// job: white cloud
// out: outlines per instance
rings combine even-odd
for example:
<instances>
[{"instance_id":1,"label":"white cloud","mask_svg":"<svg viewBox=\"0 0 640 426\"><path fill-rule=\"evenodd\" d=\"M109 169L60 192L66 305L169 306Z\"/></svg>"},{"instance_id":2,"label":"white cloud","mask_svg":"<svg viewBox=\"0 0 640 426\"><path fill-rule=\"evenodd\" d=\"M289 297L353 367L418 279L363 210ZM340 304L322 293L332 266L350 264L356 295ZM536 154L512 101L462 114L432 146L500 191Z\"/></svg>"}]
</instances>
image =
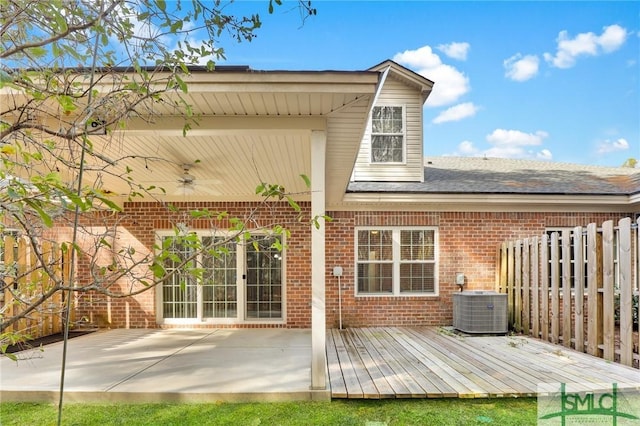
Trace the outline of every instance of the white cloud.
<instances>
[{"instance_id":1,"label":"white cloud","mask_svg":"<svg viewBox=\"0 0 640 426\"><path fill-rule=\"evenodd\" d=\"M560 68L569 68L575 65L577 58L581 56L596 56L605 53L609 53L618 49L625 43L628 33L626 29L618 25L612 25L603 28L603 32L599 36L591 32L578 34L574 39L569 38L567 31L561 31L556 39L557 43L557 51L555 56L549 53L544 54L545 60L555 67Z\"/></svg>"},{"instance_id":2,"label":"white cloud","mask_svg":"<svg viewBox=\"0 0 640 426\"><path fill-rule=\"evenodd\" d=\"M540 146L549 135L541 129L534 133L527 133L516 130L497 129L485 137L491 146L486 149L481 149L475 146L473 142L466 140L460 143L457 150L452 155L467 157L483 157L506 158L512 158L549 161L553 160L553 155L550 150L545 148L538 150L534 148Z\"/></svg>"},{"instance_id":3,"label":"white cloud","mask_svg":"<svg viewBox=\"0 0 640 426\"><path fill-rule=\"evenodd\" d=\"M489 157L525 159L532 159L551 160L553 156L548 149L537 150L530 148L542 145L544 139L548 137L548 133L540 130L533 133L527 133L517 130L496 129L490 134L486 136L486 140L493 146L482 153Z\"/></svg>"},{"instance_id":4,"label":"white cloud","mask_svg":"<svg viewBox=\"0 0 640 426\"><path fill-rule=\"evenodd\" d=\"M438 50L442 51L445 55L451 58L463 61L467 59L467 55L470 48L470 44L465 42L454 42L447 44L442 44L437 46Z\"/></svg>"},{"instance_id":5,"label":"white cloud","mask_svg":"<svg viewBox=\"0 0 640 426\"><path fill-rule=\"evenodd\" d=\"M539 68L539 58L534 55L529 55L523 56L519 53L504 61L503 64L506 70L505 72L505 76L510 79L518 82L529 80L537 75Z\"/></svg>"},{"instance_id":6,"label":"white cloud","mask_svg":"<svg viewBox=\"0 0 640 426\"><path fill-rule=\"evenodd\" d=\"M553 159L553 156L550 150L546 149L542 149L541 151L536 154L537 159L541 160L550 161Z\"/></svg>"},{"instance_id":7,"label":"white cloud","mask_svg":"<svg viewBox=\"0 0 640 426\"><path fill-rule=\"evenodd\" d=\"M471 102L467 102L465 103L459 104L451 107L440 113L432 122L436 124L453 121L459 121L465 118L470 117L475 115L479 108Z\"/></svg>"},{"instance_id":8,"label":"white cloud","mask_svg":"<svg viewBox=\"0 0 640 426\"><path fill-rule=\"evenodd\" d=\"M491 134L487 135L486 140L491 144L498 147L512 146L516 147L533 146L541 145L544 139L548 137L548 133L543 131L537 131L534 133L527 133L516 130L495 129Z\"/></svg>"},{"instance_id":9,"label":"white cloud","mask_svg":"<svg viewBox=\"0 0 640 426\"><path fill-rule=\"evenodd\" d=\"M613 152L624 151L629 149L629 144L627 140L623 138L618 139L613 141L607 140L600 142L597 147L597 154L604 154Z\"/></svg>"},{"instance_id":10,"label":"white cloud","mask_svg":"<svg viewBox=\"0 0 640 426\"><path fill-rule=\"evenodd\" d=\"M433 52L431 46L424 46L415 50L409 50L399 53L394 56L393 60L412 69L420 74L436 83L430 96L426 103L426 106L440 106L450 104L456 101L470 90L469 79L461 72L452 66L443 64L439 56Z\"/></svg>"},{"instance_id":11,"label":"white cloud","mask_svg":"<svg viewBox=\"0 0 640 426\"><path fill-rule=\"evenodd\" d=\"M471 141L465 140L459 144L456 151L453 155L464 156L471 156L475 157L482 156L498 158L525 159L532 159L549 161L553 159L552 151L545 148L538 150L532 147L538 147L543 143L544 139L548 137L548 133L542 131L538 131L534 133L527 133L516 130L495 129L491 134L486 136L486 140L491 146L486 149L479 149Z\"/></svg>"},{"instance_id":12,"label":"white cloud","mask_svg":"<svg viewBox=\"0 0 640 426\"><path fill-rule=\"evenodd\" d=\"M609 53L614 51L620 48L625 42L628 34L626 29L618 25L610 25L612 26L605 27L603 33L599 38L598 43L602 49L605 53Z\"/></svg>"}]
</instances>

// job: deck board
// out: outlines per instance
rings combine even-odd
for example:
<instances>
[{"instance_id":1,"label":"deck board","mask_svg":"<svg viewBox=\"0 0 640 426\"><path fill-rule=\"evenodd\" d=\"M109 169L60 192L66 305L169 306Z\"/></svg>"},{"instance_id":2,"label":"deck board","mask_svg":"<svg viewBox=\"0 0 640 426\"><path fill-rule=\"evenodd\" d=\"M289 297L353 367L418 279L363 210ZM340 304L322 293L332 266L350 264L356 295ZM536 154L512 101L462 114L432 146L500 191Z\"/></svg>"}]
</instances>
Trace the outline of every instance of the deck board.
<instances>
[{"instance_id":1,"label":"deck board","mask_svg":"<svg viewBox=\"0 0 640 426\"><path fill-rule=\"evenodd\" d=\"M360 331L369 342L379 357L385 359L385 364L390 371L384 371L391 386L396 392L396 397L409 398L424 398L428 395L415 377L417 370L412 372L410 368L405 368L400 361L398 356L384 346L384 337L378 332L373 332L369 329L361 329Z\"/></svg>"},{"instance_id":2,"label":"deck board","mask_svg":"<svg viewBox=\"0 0 640 426\"><path fill-rule=\"evenodd\" d=\"M411 397L411 393L403 381L398 379L395 372L388 361L388 357L382 356L379 352L375 344L375 340L363 333L361 337L356 329L351 329L352 333L356 334L356 337L366 352L366 360L365 365L368 370L370 366L375 367L375 372L371 375L377 388L381 391L381 395L388 398L396 397L403 398L407 398Z\"/></svg>"},{"instance_id":3,"label":"deck board","mask_svg":"<svg viewBox=\"0 0 640 426\"><path fill-rule=\"evenodd\" d=\"M345 384L346 392L347 397L354 398L364 398L364 393L357 376L354 365L351 361L347 349L347 344L343 341L341 333L336 330L333 330L333 337L341 373ZM333 368L329 368L330 375Z\"/></svg>"},{"instance_id":4,"label":"deck board","mask_svg":"<svg viewBox=\"0 0 640 426\"><path fill-rule=\"evenodd\" d=\"M419 368L420 362L409 354L398 349L396 343L386 331L385 329L377 329L374 331L371 329L362 329L365 334L371 339L377 342L379 346L378 352L383 356L387 357L389 363L392 367L397 378L403 382L406 387L410 390L412 398L437 397L441 396L441 392L434 383L427 378Z\"/></svg>"},{"instance_id":5,"label":"deck board","mask_svg":"<svg viewBox=\"0 0 640 426\"><path fill-rule=\"evenodd\" d=\"M327 335L326 345L329 379L331 391L334 398L347 398L348 395L344 376L342 373L336 346L334 342L334 338L333 333L329 332Z\"/></svg>"},{"instance_id":6,"label":"deck board","mask_svg":"<svg viewBox=\"0 0 640 426\"><path fill-rule=\"evenodd\" d=\"M488 396L496 397L511 396L517 394L516 390L506 383L499 380L495 371L490 364L478 362L471 357L468 352L460 349L461 347L455 339L444 338L436 333L426 333L423 331L409 330L412 336L441 355L446 360L450 361L447 365L457 372L471 381L480 389L479 394L488 393Z\"/></svg>"},{"instance_id":7,"label":"deck board","mask_svg":"<svg viewBox=\"0 0 640 426\"><path fill-rule=\"evenodd\" d=\"M554 389L553 385L560 383L579 383L594 389L608 383L640 384L640 369L613 363L571 349L528 337L518 336L480 336L458 335L446 330L433 327L388 327L384 328L359 328L343 330L327 330L327 359L333 398L436 398L449 397L468 398L536 396L539 389Z\"/></svg>"}]
</instances>

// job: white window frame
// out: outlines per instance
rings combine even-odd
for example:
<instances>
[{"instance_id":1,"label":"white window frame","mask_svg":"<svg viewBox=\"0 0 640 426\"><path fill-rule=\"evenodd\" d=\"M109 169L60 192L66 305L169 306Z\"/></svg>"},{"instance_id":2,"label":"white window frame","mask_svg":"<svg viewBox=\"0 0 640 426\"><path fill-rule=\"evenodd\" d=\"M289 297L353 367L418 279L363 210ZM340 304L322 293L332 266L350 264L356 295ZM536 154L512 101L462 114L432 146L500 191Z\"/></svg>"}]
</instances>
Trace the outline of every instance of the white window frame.
<instances>
[{"instance_id":1,"label":"white window frame","mask_svg":"<svg viewBox=\"0 0 640 426\"><path fill-rule=\"evenodd\" d=\"M246 313L246 243L236 243L236 288L237 316L232 318L203 318L203 288L198 282L197 293L197 318L163 318L163 286L159 285L156 289L155 294L156 320L158 324L165 325L226 324L286 324L287 301L286 286L286 259L285 250L282 251L282 318L247 318ZM190 230L200 238L205 237L228 237L232 233L224 231ZM156 244L162 248L162 238L175 236L175 230L156 230ZM259 231L254 235L261 235Z\"/></svg>"},{"instance_id":2,"label":"white window frame","mask_svg":"<svg viewBox=\"0 0 640 426\"><path fill-rule=\"evenodd\" d=\"M439 297L439 236L438 227L430 226L391 226L365 226L355 228L354 243L354 258L355 262L354 273L354 291L356 297ZM359 261L358 256L358 231L374 231L376 230L381 231L392 231L392 261L393 267L392 282L392 292L388 293L366 292L358 292L358 265L361 263L369 263L365 261ZM400 265L408 261L401 261L401 231L421 231L434 231L434 261L416 261L413 263L433 263L434 267L434 292L401 292L400 273Z\"/></svg>"},{"instance_id":3,"label":"white window frame","mask_svg":"<svg viewBox=\"0 0 640 426\"><path fill-rule=\"evenodd\" d=\"M407 138L406 129L407 125L406 112L406 105L390 104L388 105L375 105L371 111L371 116L368 124L370 132L369 143L369 163L375 165L391 165L406 164ZM401 133L374 133L373 128L373 110L377 108L387 108L385 107L394 108L402 108L402 161L374 161L373 154L373 145L374 135L391 136L399 136Z\"/></svg>"}]
</instances>

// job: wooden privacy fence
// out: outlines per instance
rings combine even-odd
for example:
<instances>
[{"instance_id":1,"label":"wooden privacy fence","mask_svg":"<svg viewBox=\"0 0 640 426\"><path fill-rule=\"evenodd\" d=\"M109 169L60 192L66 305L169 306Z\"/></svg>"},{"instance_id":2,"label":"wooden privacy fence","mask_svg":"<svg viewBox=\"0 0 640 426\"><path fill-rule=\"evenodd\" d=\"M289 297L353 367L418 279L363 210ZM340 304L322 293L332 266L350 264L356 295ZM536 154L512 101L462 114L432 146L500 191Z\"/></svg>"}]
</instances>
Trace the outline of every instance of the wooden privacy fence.
<instances>
[{"instance_id":1,"label":"wooden privacy fence","mask_svg":"<svg viewBox=\"0 0 640 426\"><path fill-rule=\"evenodd\" d=\"M45 273L43 263L60 279L65 277L64 282L68 282L69 268L69 252L61 249L60 245L49 242L42 243L42 259L38 258L26 238L15 238L11 236L5 236L3 245L0 251L0 275L4 291L0 291L0 311L2 315L0 322L25 312L25 307L53 288L54 282L50 274ZM61 332L63 324L62 319L62 314L64 307L63 293L59 290L36 309L29 313L21 320L6 328L5 332L18 333L30 339L34 339Z\"/></svg>"},{"instance_id":2,"label":"wooden privacy fence","mask_svg":"<svg viewBox=\"0 0 640 426\"><path fill-rule=\"evenodd\" d=\"M640 292L638 281L638 248L640 244L638 229L640 218L634 224L630 218L624 218L615 226L614 221L605 221L600 228L592 223L587 226L551 231L541 236L505 242L498 249L496 290L508 294L508 312L510 329L613 361L637 367L639 362L638 349L640 342L638 335L638 299Z\"/></svg>"}]
</instances>

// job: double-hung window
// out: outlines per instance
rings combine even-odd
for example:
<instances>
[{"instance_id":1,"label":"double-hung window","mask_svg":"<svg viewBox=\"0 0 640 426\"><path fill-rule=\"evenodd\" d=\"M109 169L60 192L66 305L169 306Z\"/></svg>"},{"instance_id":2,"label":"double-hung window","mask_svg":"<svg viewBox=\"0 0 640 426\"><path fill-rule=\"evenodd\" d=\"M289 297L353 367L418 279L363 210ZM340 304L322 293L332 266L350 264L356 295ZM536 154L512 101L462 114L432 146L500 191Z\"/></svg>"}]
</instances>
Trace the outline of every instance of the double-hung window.
<instances>
[{"instance_id":1,"label":"double-hung window","mask_svg":"<svg viewBox=\"0 0 640 426\"><path fill-rule=\"evenodd\" d=\"M375 106L372 111L371 134L371 163L402 163L404 160L405 144L405 130L404 107L400 106Z\"/></svg>"},{"instance_id":2,"label":"double-hung window","mask_svg":"<svg viewBox=\"0 0 640 426\"><path fill-rule=\"evenodd\" d=\"M437 227L412 228L367 227L356 229L356 290L358 295L437 295L438 291L437 278L437 256L438 238Z\"/></svg>"}]
</instances>

